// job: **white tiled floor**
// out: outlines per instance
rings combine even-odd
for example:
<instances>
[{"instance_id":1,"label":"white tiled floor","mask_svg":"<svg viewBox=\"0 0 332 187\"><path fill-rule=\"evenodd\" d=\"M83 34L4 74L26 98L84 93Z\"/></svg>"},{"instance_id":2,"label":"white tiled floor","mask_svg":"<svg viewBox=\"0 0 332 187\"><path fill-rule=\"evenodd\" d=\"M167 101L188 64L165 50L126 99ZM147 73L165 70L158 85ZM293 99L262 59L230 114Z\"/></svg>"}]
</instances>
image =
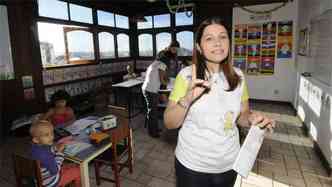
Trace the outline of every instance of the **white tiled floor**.
<instances>
[{"instance_id":1,"label":"white tiled floor","mask_svg":"<svg viewBox=\"0 0 332 187\"><path fill-rule=\"evenodd\" d=\"M328 177L326 172L323 168L319 159L313 149L313 144L311 140L305 136L302 130L300 121L294 116L294 112L290 106L271 104L253 103L251 105L254 110L260 111L273 118L277 121L277 126L273 134L267 134L260 152L250 176L246 180L238 177L235 187L285 187L283 186L315 187L332 186L332 180ZM176 131L164 130L161 138L155 139L148 136L146 130L143 126L143 116L139 116L132 121L134 128L134 151L135 158L134 173L130 175L126 169L121 172L122 187L175 187L174 164L174 150L176 143ZM15 185L15 181L14 174L12 169L10 156L12 152L19 149L25 145L29 138L9 138L4 144L0 146L1 150L0 181L0 186L9 187ZM90 168L91 178L91 185L96 186L93 172L93 168ZM103 181L100 187L112 186L114 184ZM110 176L110 168L104 167L102 172Z\"/></svg>"}]
</instances>

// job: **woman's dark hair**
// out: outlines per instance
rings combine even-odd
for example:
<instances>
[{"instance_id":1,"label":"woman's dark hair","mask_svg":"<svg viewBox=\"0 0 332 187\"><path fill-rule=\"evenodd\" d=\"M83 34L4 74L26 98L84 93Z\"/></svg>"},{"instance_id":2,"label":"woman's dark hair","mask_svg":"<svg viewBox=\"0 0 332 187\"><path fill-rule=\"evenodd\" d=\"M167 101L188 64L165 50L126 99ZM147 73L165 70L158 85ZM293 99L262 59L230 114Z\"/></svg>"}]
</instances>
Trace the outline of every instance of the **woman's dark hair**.
<instances>
[{"instance_id":1,"label":"woman's dark hair","mask_svg":"<svg viewBox=\"0 0 332 187\"><path fill-rule=\"evenodd\" d=\"M70 101L71 97L65 90L59 90L54 93L53 94L50 99L51 101L51 106L55 106L55 102L59 100L63 100L62 99L67 101L68 102Z\"/></svg>"},{"instance_id":2,"label":"woman's dark hair","mask_svg":"<svg viewBox=\"0 0 332 187\"><path fill-rule=\"evenodd\" d=\"M176 54L173 54L170 49L172 48L170 47L180 47L179 42L175 40L170 43L170 44L167 48L163 50L158 53L156 59L163 62L168 66L169 66L170 60L176 58Z\"/></svg>"},{"instance_id":3,"label":"woman's dark hair","mask_svg":"<svg viewBox=\"0 0 332 187\"><path fill-rule=\"evenodd\" d=\"M178 41L174 40L170 43L169 48L174 47L180 47L180 45Z\"/></svg>"},{"instance_id":4,"label":"woman's dark hair","mask_svg":"<svg viewBox=\"0 0 332 187\"><path fill-rule=\"evenodd\" d=\"M200 46L203 33L206 27L213 24L216 24L224 26L222 23L222 20L218 17L213 17L205 20L200 24L196 32L195 37L195 47L193 53L193 64L196 64L197 74L197 78L202 78L206 80L208 79L208 75L204 72L209 72L209 71L206 64L206 59L198 50L196 46L197 44ZM236 74L233 68L230 55L231 53L231 49L229 49L229 54L227 58L223 60L220 65L227 80L229 85L229 89L226 91L232 91L237 87L241 80L238 74Z\"/></svg>"}]
</instances>

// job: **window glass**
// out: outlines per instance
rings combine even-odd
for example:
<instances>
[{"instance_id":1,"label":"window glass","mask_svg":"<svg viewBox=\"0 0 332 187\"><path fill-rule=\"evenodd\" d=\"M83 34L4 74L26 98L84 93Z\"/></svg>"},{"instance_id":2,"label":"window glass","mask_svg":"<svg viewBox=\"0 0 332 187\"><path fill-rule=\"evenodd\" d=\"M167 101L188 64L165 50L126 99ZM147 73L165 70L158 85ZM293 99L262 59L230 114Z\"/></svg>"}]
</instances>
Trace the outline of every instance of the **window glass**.
<instances>
[{"instance_id":1,"label":"window glass","mask_svg":"<svg viewBox=\"0 0 332 187\"><path fill-rule=\"evenodd\" d=\"M157 53L169 46L171 42L171 34L169 33L163 32L165 33L160 33L156 35L156 43Z\"/></svg>"},{"instance_id":2,"label":"window glass","mask_svg":"<svg viewBox=\"0 0 332 187\"><path fill-rule=\"evenodd\" d=\"M67 41L68 49L69 61L84 60L92 60L95 58L94 55L93 36L91 32L79 30L73 30L75 31L71 31L67 32Z\"/></svg>"},{"instance_id":3,"label":"window glass","mask_svg":"<svg viewBox=\"0 0 332 187\"><path fill-rule=\"evenodd\" d=\"M116 27L121 28L128 29L129 27L128 17L126 16L119 15L115 14L116 23Z\"/></svg>"},{"instance_id":4,"label":"window glass","mask_svg":"<svg viewBox=\"0 0 332 187\"><path fill-rule=\"evenodd\" d=\"M189 31L183 31L176 34L177 41L181 44L180 45L179 56L190 56L192 55L193 47L193 42L194 44L193 37L193 32Z\"/></svg>"},{"instance_id":5,"label":"window glass","mask_svg":"<svg viewBox=\"0 0 332 187\"><path fill-rule=\"evenodd\" d=\"M118 52L118 57L128 57L130 56L129 37L127 34L118 34L117 36Z\"/></svg>"},{"instance_id":6,"label":"window glass","mask_svg":"<svg viewBox=\"0 0 332 187\"><path fill-rule=\"evenodd\" d=\"M70 18L72 21L76 21L85 23L89 23L91 24L93 23L92 14L92 9L87 7L77 5L73 4L70 4Z\"/></svg>"},{"instance_id":7,"label":"window glass","mask_svg":"<svg viewBox=\"0 0 332 187\"><path fill-rule=\"evenodd\" d=\"M38 6L39 16L54 18L68 20L68 13L67 8L67 4L68 3L57 0L38 0Z\"/></svg>"},{"instance_id":8,"label":"window glass","mask_svg":"<svg viewBox=\"0 0 332 187\"><path fill-rule=\"evenodd\" d=\"M105 32L102 32L98 34L99 43L100 57L102 59L113 58L115 57L114 44L114 38L113 34Z\"/></svg>"},{"instance_id":9,"label":"window glass","mask_svg":"<svg viewBox=\"0 0 332 187\"><path fill-rule=\"evenodd\" d=\"M141 34L141 36L140 34L138 38L139 46L139 56L153 56L153 46L152 35L150 34Z\"/></svg>"},{"instance_id":10,"label":"window glass","mask_svg":"<svg viewBox=\"0 0 332 187\"><path fill-rule=\"evenodd\" d=\"M144 18L148 21L144 22L137 22L137 28L139 29L143 29L152 28L152 16L144 16Z\"/></svg>"},{"instance_id":11,"label":"window glass","mask_svg":"<svg viewBox=\"0 0 332 187\"><path fill-rule=\"evenodd\" d=\"M164 14L162 15L158 15L154 16L154 28L169 27L170 27L170 14Z\"/></svg>"},{"instance_id":12,"label":"window glass","mask_svg":"<svg viewBox=\"0 0 332 187\"><path fill-rule=\"evenodd\" d=\"M190 12L182 12L176 13L175 22L176 22L176 26L188 25L192 25L193 23L193 15L189 17L185 14L191 15L192 14L191 10Z\"/></svg>"},{"instance_id":13,"label":"window glass","mask_svg":"<svg viewBox=\"0 0 332 187\"><path fill-rule=\"evenodd\" d=\"M65 44L64 40L63 27L66 25L62 25L47 23L39 22L37 23L38 29L38 35L40 47L42 61L43 67L47 67L58 66L69 64L68 63L65 58ZM52 37L48 37L50 32L52 32Z\"/></svg>"},{"instance_id":14,"label":"window glass","mask_svg":"<svg viewBox=\"0 0 332 187\"><path fill-rule=\"evenodd\" d=\"M80 31L79 33L75 34L76 31L71 34L67 30L86 29L80 27L69 25L54 24L50 23L39 22L37 23L38 31L38 35L40 47L41 54L41 58L43 67L47 67L62 66L70 64L70 61L67 61L66 54L66 46L67 44L69 54L67 55L72 59L94 59L92 33L84 31ZM66 30L67 36L67 42L66 42L64 34ZM52 37L50 37L49 33L52 33ZM83 48L80 46L86 46Z\"/></svg>"},{"instance_id":15,"label":"window glass","mask_svg":"<svg viewBox=\"0 0 332 187\"><path fill-rule=\"evenodd\" d=\"M112 13L107 12L98 10L97 12L98 22L99 25L110 26L114 27L114 14Z\"/></svg>"}]
</instances>

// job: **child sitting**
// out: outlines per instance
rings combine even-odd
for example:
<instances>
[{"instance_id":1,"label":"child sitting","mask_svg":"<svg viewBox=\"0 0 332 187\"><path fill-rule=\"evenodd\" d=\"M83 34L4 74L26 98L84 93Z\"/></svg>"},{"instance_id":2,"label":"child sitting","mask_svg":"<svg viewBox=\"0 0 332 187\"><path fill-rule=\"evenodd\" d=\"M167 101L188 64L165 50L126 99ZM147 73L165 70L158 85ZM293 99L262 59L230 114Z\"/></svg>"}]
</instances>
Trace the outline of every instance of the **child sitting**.
<instances>
[{"instance_id":1,"label":"child sitting","mask_svg":"<svg viewBox=\"0 0 332 187\"><path fill-rule=\"evenodd\" d=\"M60 90L56 92L51 96L51 101L52 107L48 111L41 119L50 121L52 124L56 126L61 125L65 125L69 124L75 120L75 116L73 111L71 107L67 106L67 102L69 101L70 97L70 96L67 92L63 90Z\"/></svg>"},{"instance_id":2,"label":"child sitting","mask_svg":"<svg viewBox=\"0 0 332 187\"><path fill-rule=\"evenodd\" d=\"M80 175L80 171L79 167L72 164L63 164L63 156L64 144L57 144L55 145L53 141L54 137L53 132L53 125L49 121L43 120L36 120L32 125L30 129L30 133L32 137L31 157L35 160L39 160L41 165L41 170L42 180L43 186L47 187L64 186L70 182L74 181L76 187L81 187Z\"/></svg>"},{"instance_id":3,"label":"child sitting","mask_svg":"<svg viewBox=\"0 0 332 187\"><path fill-rule=\"evenodd\" d=\"M127 72L129 72L127 74L123 76L123 79L124 81L136 78L138 76L134 73L134 69L133 66L129 64L126 68L127 68Z\"/></svg>"}]
</instances>

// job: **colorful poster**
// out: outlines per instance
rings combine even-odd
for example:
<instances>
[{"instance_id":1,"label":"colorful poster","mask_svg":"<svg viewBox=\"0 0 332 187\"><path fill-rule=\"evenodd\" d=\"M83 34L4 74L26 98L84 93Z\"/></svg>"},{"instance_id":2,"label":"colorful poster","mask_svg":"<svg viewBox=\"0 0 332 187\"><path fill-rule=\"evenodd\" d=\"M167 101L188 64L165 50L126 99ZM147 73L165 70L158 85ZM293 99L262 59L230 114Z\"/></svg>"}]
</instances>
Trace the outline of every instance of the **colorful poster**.
<instances>
[{"instance_id":1,"label":"colorful poster","mask_svg":"<svg viewBox=\"0 0 332 187\"><path fill-rule=\"evenodd\" d=\"M246 69L246 58L235 58L233 62L233 66L238 68L242 70L244 73Z\"/></svg>"},{"instance_id":2,"label":"colorful poster","mask_svg":"<svg viewBox=\"0 0 332 187\"><path fill-rule=\"evenodd\" d=\"M34 88L27 88L29 89L24 89L24 99L27 100L31 100L35 98L35 93Z\"/></svg>"},{"instance_id":3,"label":"colorful poster","mask_svg":"<svg viewBox=\"0 0 332 187\"><path fill-rule=\"evenodd\" d=\"M27 76L22 76L22 82L23 88L29 88L33 87L33 79L31 75Z\"/></svg>"},{"instance_id":4,"label":"colorful poster","mask_svg":"<svg viewBox=\"0 0 332 187\"><path fill-rule=\"evenodd\" d=\"M260 61L260 57L250 57L248 56L247 74L253 75L257 75L259 73Z\"/></svg>"},{"instance_id":5,"label":"colorful poster","mask_svg":"<svg viewBox=\"0 0 332 187\"><path fill-rule=\"evenodd\" d=\"M248 25L248 40L259 39L260 41L261 37L261 34L262 28L261 24L255 24L253 25Z\"/></svg>"},{"instance_id":6,"label":"colorful poster","mask_svg":"<svg viewBox=\"0 0 332 187\"><path fill-rule=\"evenodd\" d=\"M275 41L262 41L262 50L261 55L264 56L275 57Z\"/></svg>"},{"instance_id":7,"label":"colorful poster","mask_svg":"<svg viewBox=\"0 0 332 187\"><path fill-rule=\"evenodd\" d=\"M261 60L260 73L266 75L270 75L274 73L274 69L276 44L276 33L277 31L276 26L276 22L269 22L263 24L263 32L261 48Z\"/></svg>"},{"instance_id":8,"label":"colorful poster","mask_svg":"<svg viewBox=\"0 0 332 187\"><path fill-rule=\"evenodd\" d=\"M278 38L278 53L277 51L278 58L291 58L292 56L292 37L282 37Z\"/></svg>"},{"instance_id":9,"label":"colorful poster","mask_svg":"<svg viewBox=\"0 0 332 187\"><path fill-rule=\"evenodd\" d=\"M241 25L235 25L234 33L235 43L244 42L247 40L247 25L243 24Z\"/></svg>"},{"instance_id":10,"label":"colorful poster","mask_svg":"<svg viewBox=\"0 0 332 187\"><path fill-rule=\"evenodd\" d=\"M261 60L261 65L260 70L261 74L268 75L270 75L274 73L274 59L276 58L272 57L262 57Z\"/></svg>"},{"instance_id":11,"label":"colorful poster","mask_svg":"<svg viewBox=\"0 0 332 187\"><path fill-rule=\"evenodd\" d=\"M247 25L243 24L239 24L241 25L235 25L234 32L234 41L235 39L234 47L233 66L240 68L243 71L245 71L246 66L247 48Z\"/></svg>"},{"instance_id":12,"label":"colorful poster","mask_svg":"<svg viewBox=\"0 0 332 187\"><path fill-rule=\"evenodd\" d=\"M234 49L235 47L234 53L234 57L246 57L247 55L247 48L246 44L235 44Z\"/></svg>"},{"instance_id":13,"label":"colorful poster","mask_svg":"<svg viewBox=\"0 0 332 187\"><path fill-rule=\"evenodd\" d=\"M252 25L248 25L248 39L247 43L248 43L247 49L248 47L247 66L247 74L254 75L258 75L260 67L261 45L262 29L262 25L260 24L256 24Z\"/></svg>"},{"instance_id":14,"label":"colorful poster","mask_svg":"<svg viewBox=\"0 0 332 187\"><path fill-rule=\"evenodd\" d=\"M277 57L280 58L292 58L293 46L292 42L293 38L293 22L291 21L284 21L282 22L278 22L278 42Z\"/></svg>"},{"instance_id":15,"label":"colorful poster","mask_svg":"<svg viewBox=\"0 0 332 187\"><path fill-rule=\"evenodd\" d=\"M266 41L269 41L276 40L276 22L267 22L269 23L264 23L263 26L263 35L262 39Z\"/></svg>"},{"instance_id":16,"label":"colorful poster","mask_svg":"<svg viewBox=\"0 0 332 187\"><path fill-rule=\"evenodd\" d=\"M261 51L260 47L260 44L254 43L252 44L248 44L248 56L260 56L260 49Z\"/></svg>"}]
</instances>

